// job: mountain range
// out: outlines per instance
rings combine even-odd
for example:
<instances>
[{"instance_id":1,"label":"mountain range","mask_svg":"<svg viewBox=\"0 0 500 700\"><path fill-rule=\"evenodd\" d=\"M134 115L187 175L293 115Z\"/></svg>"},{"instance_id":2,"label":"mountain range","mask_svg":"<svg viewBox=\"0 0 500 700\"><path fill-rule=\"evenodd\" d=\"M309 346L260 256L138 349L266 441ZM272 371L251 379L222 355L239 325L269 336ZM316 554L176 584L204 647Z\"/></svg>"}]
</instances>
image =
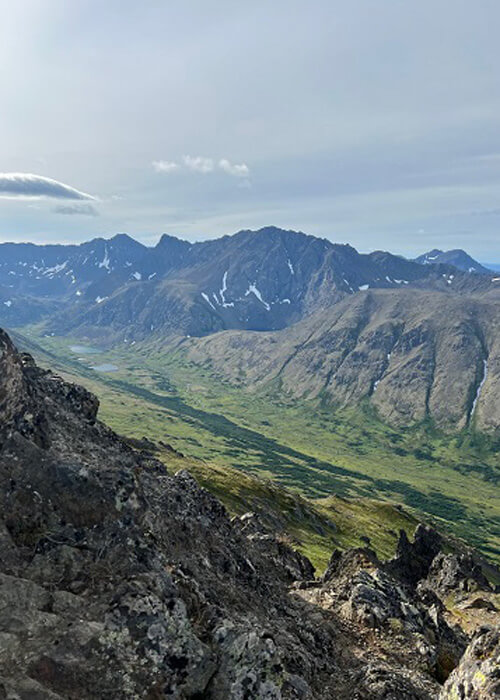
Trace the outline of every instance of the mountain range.
<instances>
[{"instance_id":1,"label":"mountain range","mask_svg":"<svg viewBox=\"0 0 500 700\"><path fill-rule=\"evenodd\" d=\"M282 390L296 397L320 398L342 406L368 400L388 422L404 425L430 417L440 426L456 429L472 426L493 431L500 427L499 383L500 377L499 322L500 278L474 261L463 251L433 251L413 261L380 250L364 255L349 246L297 232L268 227L255 231L245 230L224 238L192 243L165 234L152 249L123 234L75 245L0 244L0 322L11 328L39 322L45 334L89 339L105 345L160 339L164 344L187 337L184 347L193 361L210 363L222 375L254 388L278 379Z\"/></svg>"},{"instance_id":2,"label":"mountain range","mask_svg":"<svg viewBox=\"0 0 500 700\"><path fill-rule=\"evenodd\" d=\"M360 254L354 248L300 233L269 227L256 231L241 231L235 235L193 244L164 234L154 248L148 248L122 233L108 240L98 239L79 245L46 245L4 243L0 245L0 320L9 326L50 317L49 332L100 335L108 339L143 338L153 333L203 335L224 329L274 330L286 327L320 308L326 308L346 297L367 289L414 287L462 293L487 291L494 283L484 275L472 275L449 264L423 265L386 252Z\"/></svg>"}]
</instances>

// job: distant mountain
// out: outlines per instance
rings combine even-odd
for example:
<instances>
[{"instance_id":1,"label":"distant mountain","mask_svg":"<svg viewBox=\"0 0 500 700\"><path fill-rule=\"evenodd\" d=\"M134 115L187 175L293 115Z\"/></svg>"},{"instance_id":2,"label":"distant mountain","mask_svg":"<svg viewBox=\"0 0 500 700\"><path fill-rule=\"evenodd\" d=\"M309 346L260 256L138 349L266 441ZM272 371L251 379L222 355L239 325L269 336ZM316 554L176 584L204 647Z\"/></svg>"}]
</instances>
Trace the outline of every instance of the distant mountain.
<instances>
[{"instance_id":1,"label":"distant mountain","mask_svg":"<svg viewBox=\"0 0 500 700\"><path fill-rule=\"evenodd\" d=\"M491 274L491 270L485 267L480 263L475 260L463 250L459 249L444 251L438 249L434 249L416 258L415 261L421 264L442 264L451 265L462 271L480 274Z\"/></svg>"},{"instance_id":2,"label":"distant mountain","mask_svg":"<svg viewBox=\"0 0 500 700\"><path fill-rule=\"evenodd\" d=\"M68 333L98 338L109 343L130 339L141 340L153 334L164 336L185 335L203 336L224 329L268 331L285 328L320 309L329 308L343 299L368 289L413 287L464 294L485 292L496 283L486 276L462 272L448 264L423 265L382 251L362 255L349 245L341 245L299 232L267 227L257 231L243 230L231 236L195 243L164 234L154 248L148 248L122 233L108 240L100 238L78 245L0 244L0 322L11 327L45 319L48 332L63 335Z\"/></svg>"},{"instance_id":3,"label":"distant mountain","mask_svg":"<svg viewBox=\"0 0 500 700\"><path fill-rule=\"evenodd\" d=\"M396 293L392 290L370 290L347 298L331 308L316 313L293 326L277 333L255 333L228 331L200 339L186 339L182 344L189 360L207 367L235 385L256 388L274 387L296 398L317 399L339 406L357 405L364 400L368 400L389 423L407 425L431 417L440 427L461 429L470 424L485 430L500 430L500 289L477 298L405 288Z\"/></svg>"},{"instance_id":4,"label":"distant mountain","mask_svg":"<svg viewBox=\"0 0 500 700\"><path fill-rule=\"evenodd\" d=\"M134 274L134 264L143 257L147 248L125 234L119 234L108 240L98 238L79 245L38 245L31 243L0 243L0 284L13 291L13 295L32 295L40 297L69 299L80 296L90 285L95 284L113 274L121 274L125 280Z\"/></svg>"},{"instance_id":5,"label":"distant mountain","mask_svg":"<svg viewBox=\"0 0 500 700\"><path fill-rule=\"evenodd\" d=\"M400 288L411 286L459 292L486 291L492 283L481 276L464 274L449 266L426 267L386 252L362 255L349 245L341 245L301 233L268 227L257 231L246 230L219 239L192 244L170 236L163 236L155 248L146 250L130 271L117 270L89 285L78 300L50 322L51 332L105 337L107 341L145 338L152 333L167 335L205 335L221 329L275 330L287 327L321 308L327 308L346 297L370 288Z\"/></svg>"}]
</instances>

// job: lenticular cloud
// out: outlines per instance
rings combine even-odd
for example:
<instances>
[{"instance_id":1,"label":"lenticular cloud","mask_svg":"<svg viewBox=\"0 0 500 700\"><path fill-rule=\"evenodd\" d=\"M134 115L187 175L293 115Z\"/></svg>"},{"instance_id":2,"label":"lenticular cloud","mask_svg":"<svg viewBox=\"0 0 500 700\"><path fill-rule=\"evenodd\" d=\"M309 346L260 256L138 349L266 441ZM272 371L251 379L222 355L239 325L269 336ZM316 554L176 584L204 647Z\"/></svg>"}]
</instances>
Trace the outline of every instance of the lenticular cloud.
<instances>
[{"instance_id":1,"label":"lenticular cloud","mask_svg":"<svg viewBox=\"0 0 500 700\"><path fill-rule=\"evenodd\" d=\"M76 189L70 186L50 178L28 173L0 173L0 198L7 198L35 199L46 198L51 198L69 200L95 200L96 198L91 195Z\"/></svg>"}]
</instances>

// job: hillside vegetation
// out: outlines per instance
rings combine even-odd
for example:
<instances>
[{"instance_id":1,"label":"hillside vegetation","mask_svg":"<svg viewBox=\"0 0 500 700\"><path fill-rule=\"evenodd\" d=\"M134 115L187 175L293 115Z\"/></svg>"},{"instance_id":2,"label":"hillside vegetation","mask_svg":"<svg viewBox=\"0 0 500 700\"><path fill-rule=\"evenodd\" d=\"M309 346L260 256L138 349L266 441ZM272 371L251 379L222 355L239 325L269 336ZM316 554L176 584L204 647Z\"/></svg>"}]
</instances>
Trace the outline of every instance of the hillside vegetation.
<instances>
[{"instance_id":1,"label":"hillside vegetation","mask_svg":"<svg viewBox=\"0 0 500 700\"><path fill-rule=\"evenodd\" d=\"M191 460L190 467L210 489L214 490L234 513L255 509L251 496L254 482L240 483L236 475L256 475L282 485L314 502L314 515L324 515L336 525L333 533L326 528L327 546L313 553L319 542L313 526L308 539L299 537L300 523L287 530L307 547L317 565L323 564L333 541L345 535L350 544L359 543L359 535L369 536L382 554L390 552L393 534L403 524L398 511L390 510L387 516L379 502L404 504L411 514L432 518L441 528L465 539L491 557L500 559L500 501L497 447L488 437L467 429L450 436L424 423L403 430L392 428L381 422L369 407L338 410L304 401L286 401L281 394L248 393L225 382L212 372L187 361L182 350L166 350L150 343L80 358L70 350L71 340L23 335L20 339L39 361L84 384L101 398L100 416L122 435L166 442ZM373 520L366 503L382 516L384 534L377 540L377 518L370 533L366 522ZM119 370L107 373L90 369L96 363L115 363ZM349 499L349 512L343 514L351 526L342 526L343 499ZM226 488L234 478L235 490Z\"/></svg>"}]
</instances>

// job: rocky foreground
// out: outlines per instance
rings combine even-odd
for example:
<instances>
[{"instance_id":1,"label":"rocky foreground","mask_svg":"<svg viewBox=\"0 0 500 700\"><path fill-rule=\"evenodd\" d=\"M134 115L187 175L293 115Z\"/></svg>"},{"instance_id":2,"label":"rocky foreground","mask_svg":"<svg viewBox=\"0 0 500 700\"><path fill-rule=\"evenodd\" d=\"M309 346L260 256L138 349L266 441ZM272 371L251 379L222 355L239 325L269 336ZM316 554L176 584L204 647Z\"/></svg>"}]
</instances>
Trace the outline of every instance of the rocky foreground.
<instances>
[{"instance_id":1,"label":"rocky foreground","mask_svg":"<svg viewBox=\"0 0 500 700\"><path fill-rule=\"evenodd\" d=\"M0 331L0 699L19 700L170 698L363 699L494 698L500 696L500 627L494 591L471 556L442 553L439 534L420 525L411 543L402 532L395 559L382 564L369 548L334 553L323 577L315 579L312 564L265 529L253 514L232 521L222 505L185 472L168 475L163 464L123 443L114 433L96 420L98 402L92 394L36 367L30 356L18 354L6 334Z\"/></svg>"}]
</instances>

